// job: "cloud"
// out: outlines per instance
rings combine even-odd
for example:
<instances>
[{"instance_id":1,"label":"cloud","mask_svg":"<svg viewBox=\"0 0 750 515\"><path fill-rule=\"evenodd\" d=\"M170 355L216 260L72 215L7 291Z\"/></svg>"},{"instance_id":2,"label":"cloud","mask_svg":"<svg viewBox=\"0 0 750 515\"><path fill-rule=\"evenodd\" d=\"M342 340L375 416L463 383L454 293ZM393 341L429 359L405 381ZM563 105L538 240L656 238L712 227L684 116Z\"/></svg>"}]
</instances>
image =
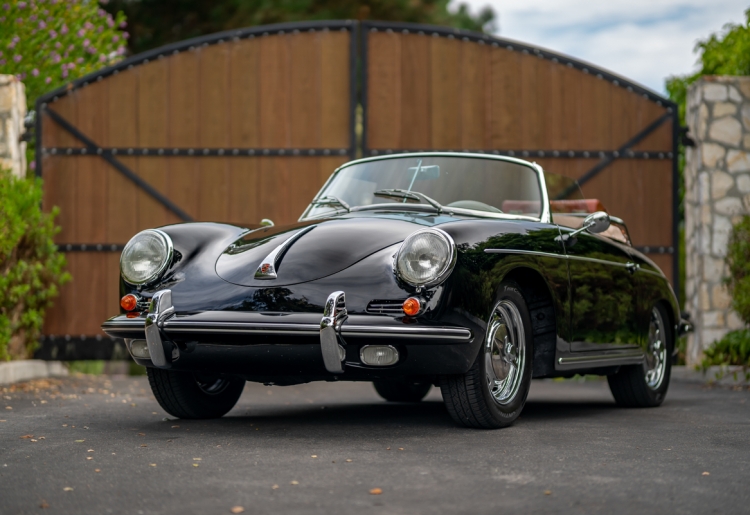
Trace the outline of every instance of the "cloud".
<instances>
[{"instance_id":1,"label":"cloud","mask_svg":"<svg viewBox=\"0 0 750 515\"><path fill-rule=\"evenodd\" d=\"M664 79L670 75L691 73L695 68L697 54L693 53L696 42L720 30L727 22L742 23L748 4L741 0L611 0L604 2L592 2L588 0L460 0L469 5L474 12L489 4L498 15L499 36L539 46L583 60L642 84L660 93L664 93Z\"/></svg>"}]
</instances>

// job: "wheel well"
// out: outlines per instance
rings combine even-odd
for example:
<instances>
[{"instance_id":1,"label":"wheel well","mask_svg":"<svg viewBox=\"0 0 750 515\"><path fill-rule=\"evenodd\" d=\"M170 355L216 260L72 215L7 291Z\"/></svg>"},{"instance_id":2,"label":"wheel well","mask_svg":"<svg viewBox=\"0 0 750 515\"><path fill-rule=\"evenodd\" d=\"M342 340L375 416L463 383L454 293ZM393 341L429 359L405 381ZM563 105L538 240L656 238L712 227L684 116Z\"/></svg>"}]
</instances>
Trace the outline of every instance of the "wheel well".
<instances>
[{"instance_id":1,"label":"wheel well","mask_svg":"<svg viewBox=\"0 0 750 515\"><path fill-rule=\"evenodd\" d=\"M532 377L544 377L555 374L555 355L557 336L557 328L555 310L552 295L546 282L538 271L528 268L517 268L505 275L505 281L511 280L519 285L530 314L533 336L534 353Z\"/></svg>"}]
</instances>

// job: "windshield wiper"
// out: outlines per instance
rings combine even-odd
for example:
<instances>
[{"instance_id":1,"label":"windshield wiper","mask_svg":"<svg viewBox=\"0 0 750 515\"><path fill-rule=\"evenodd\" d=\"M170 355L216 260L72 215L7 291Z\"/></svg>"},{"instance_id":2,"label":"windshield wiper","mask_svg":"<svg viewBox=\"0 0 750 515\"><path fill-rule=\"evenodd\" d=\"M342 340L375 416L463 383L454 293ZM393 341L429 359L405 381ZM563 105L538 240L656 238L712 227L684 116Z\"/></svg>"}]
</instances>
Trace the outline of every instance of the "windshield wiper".
<instances>
[{"instance_id":1,"label":"windshield wiper","mask_svg":"<svg viewBox=\"0 0 750 515\"><path fill-rule=\"evenodd\" d=\"M445 210L443 206L435 200L422 193L415 191L409 191L401 189L385 189L374 192L374 196L396 198L415 200L422 200L426 202L436 209L438 214L442 213ZM448 211L449 215L450 211Z\"/></svg>"},{"instance_id":2,"label":"windshield wiper","mask_svg":"<svg viewBox=\"0 0 750 515\"><path fill-rule=\"evenodd\" d=\"M351 212L351 209L348 203L337 197L329 195L315 199L311 202L314 205L338 205L344 208L347 212Z\"/></svg>"}]
</instances>

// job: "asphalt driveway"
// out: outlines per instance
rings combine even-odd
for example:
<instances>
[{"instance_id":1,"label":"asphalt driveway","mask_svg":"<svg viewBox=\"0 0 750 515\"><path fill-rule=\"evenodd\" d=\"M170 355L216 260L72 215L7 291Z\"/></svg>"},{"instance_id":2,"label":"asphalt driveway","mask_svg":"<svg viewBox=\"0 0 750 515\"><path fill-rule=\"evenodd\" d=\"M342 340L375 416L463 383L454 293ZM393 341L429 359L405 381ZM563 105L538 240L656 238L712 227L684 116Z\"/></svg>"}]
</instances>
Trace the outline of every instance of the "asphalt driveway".
<instances>
[{"instance_id":1,"label":"asphalt driveway","mask_svg":"<svg viewBox=\"0 0 750 515\"><path fill-rule=\"evenodd\" d=\"M237 407L224 419L211 421L172 420L161 410L151 394L145 378L80 377L19 384L4 388L0 409L0 514L42 513L225 514L230 512L287 514L584 513L750 513L750 392L673 381L666 403L658 409L620 409L615 406L605 382L535 381L524 413L512 428L494 431L457 428L444 410L439 390L434 388L425 401L415 405L385 403L368 383L318 383L293 387L269 387L248 383Z\"/></svg>"}]
</instances>

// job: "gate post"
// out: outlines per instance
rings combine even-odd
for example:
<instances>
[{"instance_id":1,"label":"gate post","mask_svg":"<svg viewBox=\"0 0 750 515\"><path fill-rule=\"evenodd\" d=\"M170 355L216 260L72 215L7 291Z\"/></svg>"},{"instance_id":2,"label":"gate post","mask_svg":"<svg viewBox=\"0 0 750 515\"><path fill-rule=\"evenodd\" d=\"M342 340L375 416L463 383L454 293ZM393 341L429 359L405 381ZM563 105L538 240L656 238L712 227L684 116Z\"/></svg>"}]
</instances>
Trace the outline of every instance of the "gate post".
<instances>
[{"instance_id":1,"label":"gate post","mask_svg":"<svg viewBox=\"0 0 750 515\"><path fill-rule=\"evenodd\" d=\"M26 100L24 84L13 75L0 75L0 168L10 169L13 175L20 177L25 177L26 171L26 143L19 140L24 131L24 118L26 114Z\"/></svg>"},{"instance_id":2,"label":"gate post","mask_svg":"<svg viewBox=\"0 0 750 515\"><path fill-rule=\"evenodd\" d=\"M723 283L727 270L724 260L733 224L744 214L750 213L750 77L703 77L689 88L686 120L696 147L686 148L685 183L686 298L686 307L691 314L695 325L695 332L689 336L687 350L687 365L697 364L706 348L729 332L743 327L742 321L731 308L731 299Z\"/></svg>"}]
</instances>

